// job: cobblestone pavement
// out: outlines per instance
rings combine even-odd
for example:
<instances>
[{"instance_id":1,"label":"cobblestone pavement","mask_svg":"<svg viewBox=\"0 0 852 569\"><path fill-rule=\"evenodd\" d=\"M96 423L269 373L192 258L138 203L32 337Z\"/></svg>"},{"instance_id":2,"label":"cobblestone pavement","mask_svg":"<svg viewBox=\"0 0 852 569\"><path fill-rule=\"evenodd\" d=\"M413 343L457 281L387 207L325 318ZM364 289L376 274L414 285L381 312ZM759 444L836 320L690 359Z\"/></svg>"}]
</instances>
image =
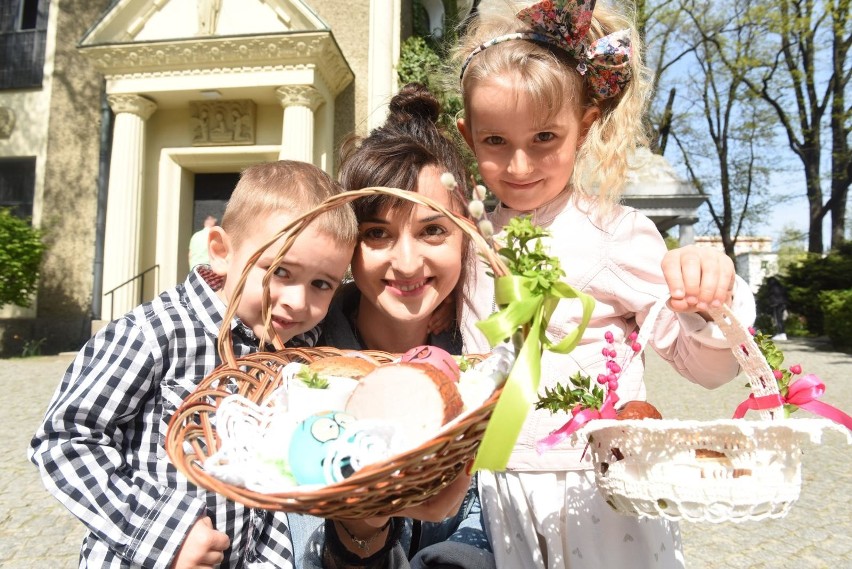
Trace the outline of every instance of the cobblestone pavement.
<instances>
[{"instance_id":1,"label":"cobblestone pavement","mask_svg":"<svg viewBox=\"0 0 852 569\"><path fill-rule=\"evenodd\" d=\"M721 567L763 569L852 567L852 515L847 500L852 483L851 450L843 436L829 432L822 445L807 445L803 459L803 486L800 498L784 519L734 524L681 524L687 566L696 569ZM0 441L0 567L14 569L60 569L76 567L83 528L44 488L34 466L26 459L26 449L64 370L71 361L71 356L59 356L0 360L0 431L6 434ZM740 379L711 392L681 379L652 353L648 361L648 398L669 418L713 419L727 417L748 392ZM817 344L797 340L782 344L787 363L801 363L806 372L815 372L826 382L827 392L823 401L852 412L852 356L817 348Z\"/></svg>"}]
</instances>

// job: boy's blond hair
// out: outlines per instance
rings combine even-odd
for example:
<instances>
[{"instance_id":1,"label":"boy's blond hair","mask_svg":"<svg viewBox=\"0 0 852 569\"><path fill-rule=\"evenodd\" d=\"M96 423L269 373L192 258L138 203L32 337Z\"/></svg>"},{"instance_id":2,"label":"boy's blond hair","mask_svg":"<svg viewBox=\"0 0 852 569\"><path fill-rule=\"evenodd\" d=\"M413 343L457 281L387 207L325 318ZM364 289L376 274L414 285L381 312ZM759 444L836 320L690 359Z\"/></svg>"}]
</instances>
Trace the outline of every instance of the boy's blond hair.
<instances>
[{"instance_id":1,"label":"boy's blond hair","mask_svg":"<svg viewBox=\"0 0 852 569\"><path fill-rule=\"evenodd\" d=\"M606 208L619 200L623 190L630 153L640 146L647 145L648 141L644 118L650 91L650 74L643 64L641 41L630 18L599 2L594 9L588 43L616 31L630 28L632 78L622 93L610 99L599 101L593 98L583 77L576 70L577 62L561 49L528 40L514 40L493 45L481 51L470 60L461 81L461 93L466 109L469 105L469 95L474 85L489 78L510 73L516 73L522 80L516 83L542 112L542 123L551 118L567 104L573 104L583 109L597 105L601 114L593 124L578 151L571 185L578 193L589 194L592 186L597 186L602 205ZM452 54L456 79L463 63L476 48L488 40L510 33L530 31L529 26L514 16L525 4L506 2L499 5L499 0L480 7L481 11L465 24L465 32Z\"/></svg>"},{"instance_id":2,"label":"boy's blond hair","mask_svg":"<svg viewBox=\"0 0 852 569\"><path fill-rule=\"evenodd\" d=\"M342 192L340 185L317 167L307 163L287 160L256 164L244 170L226 206L221 225L236 245L251 232L259 217L282 211L289 213L295 218L315 208L327 198ZM311 222L312 226L329 235L343 246L354 246L357 239L358 226L352 208L347 204L323 213Z\"/></svg>"}]
</instances>

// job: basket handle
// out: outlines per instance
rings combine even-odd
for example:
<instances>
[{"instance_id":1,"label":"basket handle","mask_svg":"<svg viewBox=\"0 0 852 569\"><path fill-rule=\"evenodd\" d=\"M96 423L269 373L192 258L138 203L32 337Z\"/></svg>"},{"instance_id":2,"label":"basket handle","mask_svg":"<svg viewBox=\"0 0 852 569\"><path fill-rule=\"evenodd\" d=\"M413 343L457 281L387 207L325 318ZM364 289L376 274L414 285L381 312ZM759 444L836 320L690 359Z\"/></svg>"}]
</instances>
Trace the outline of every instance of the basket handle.
<instances>
[{"instance_id":1,"label":"basket handle","mask_svg":"<svg viewBox=\"0 0 852 569\"><path fill-rule=\"evenodd\" d=\"M771 368L754 340L749 330L738 321L730 308L726 304L719 307L709 307L708 312L722 331L724 335L731 343L731 350L749 381L752 392L755 398L774 397L776 401L781 401L778 383ZM759 409L760 417L765 420L783 419L785 415L782 403L781 405Z\"/></svg>"},{"instance_id":2,"label":"basket handle","mask_svg":"<svg viewBox=\"0 0 852 569\"><path fill-rule=\"evenodd\" d=\"M725 337L731 344L731 351L748 379L752 393L756 399L767 398L763 401L781 401L779 388L773 372L748 329L740 323L727 305L708 308L708 312L713 320L719 327ZM631 356L624 368L643 352L656 325L659 315L670 297L664 297L656 302L650 310L639 332L637 339L640 345L640 350ZM769 420L785 418L783 404L759 410L762 419Z\"/></svg>"},{"instance_id":3,"label":"basket handle","mask_svg":"<svg viewBox=\"0 0 852 569\"><path fill-rule=\"evenodd\" d=\"M509 271L505 264L471 221L452 212L431 199L418 193L389 187L370 187L358 190L346 191L328 198L311 210L299 216L285 226L256 251L247 262L228 305L226 313L218 338L218 350L223 362L232 368L238 368L233 346L231 325L243 293L245 283L252 268L265 251L281 238L285 238L272 263L263 278L262 315L266 333L278 351L285 348L271 326L271 297L269 289L269 281L298 236L311 222L325 212L363 197L378 195L386 195L429 207L445 216L465 233L475 244L479 252L490 266L496 278L509 275ZM260 338L263 343L268 338Z\"/></svg>"}]
</instances>

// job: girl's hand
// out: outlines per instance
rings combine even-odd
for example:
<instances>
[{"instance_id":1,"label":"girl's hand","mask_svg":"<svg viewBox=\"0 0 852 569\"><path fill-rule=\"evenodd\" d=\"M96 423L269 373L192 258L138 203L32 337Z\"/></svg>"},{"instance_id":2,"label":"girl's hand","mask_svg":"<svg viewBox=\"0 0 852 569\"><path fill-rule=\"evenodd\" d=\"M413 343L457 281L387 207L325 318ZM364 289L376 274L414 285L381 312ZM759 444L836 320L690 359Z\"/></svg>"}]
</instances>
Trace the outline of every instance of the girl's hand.
<instances>
[{"instance_id":1,"label":"girl's hand","mask_svg":"<svg viewBox=\"0 0 852 569\"><path fill-rule=\"evenodd\" d=\"M733 261L723 253L711 248L690 245L667 252L662 262L663 275L669 288L671 299L668 304L675 312L699 312L705 319L711 320L705 311L711 306L730 305L735 281L735 273Z\"/></svg>"}]
</instances>

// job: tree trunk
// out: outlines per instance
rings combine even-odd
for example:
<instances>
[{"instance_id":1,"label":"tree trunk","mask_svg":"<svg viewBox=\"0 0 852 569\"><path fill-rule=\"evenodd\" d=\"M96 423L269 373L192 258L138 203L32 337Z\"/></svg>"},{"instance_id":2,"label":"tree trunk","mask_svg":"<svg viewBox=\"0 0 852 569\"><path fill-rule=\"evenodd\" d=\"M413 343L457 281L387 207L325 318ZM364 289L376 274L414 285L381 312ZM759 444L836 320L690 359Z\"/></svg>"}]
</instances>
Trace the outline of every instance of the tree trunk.
<instances>
[{"instance_id":1,"label":"tree trunk","mask_svg":"<svg viewBox=\"0 0 852 569\"><path fill-rule=\"evenodd\" d=\"M810 150L804 152L800 155L805 166L806 192L809 205L808 252L823 254L822 224L826 210L823 205L820 175L819 152Z\"/></svg>"},{"instance_id":2,"label":"tree trunk","mask_svg":"<svg viewBox=\"0 0 852 569\"><path fill-rule=\"evenodd\" d=\"M834 37L832 46L833 76L830 126L832 139L831 172L831 195L829 204L831 225L831 249L838 249L845 239L846 206L849 188L852 183L852 152L848 139L852 129L846 108L845 96L850 75L845 68L848 58L850 43L844 40L844 36L848 31L850 0L839 0L832 10Z\"/></svg>"}]
</instances>

